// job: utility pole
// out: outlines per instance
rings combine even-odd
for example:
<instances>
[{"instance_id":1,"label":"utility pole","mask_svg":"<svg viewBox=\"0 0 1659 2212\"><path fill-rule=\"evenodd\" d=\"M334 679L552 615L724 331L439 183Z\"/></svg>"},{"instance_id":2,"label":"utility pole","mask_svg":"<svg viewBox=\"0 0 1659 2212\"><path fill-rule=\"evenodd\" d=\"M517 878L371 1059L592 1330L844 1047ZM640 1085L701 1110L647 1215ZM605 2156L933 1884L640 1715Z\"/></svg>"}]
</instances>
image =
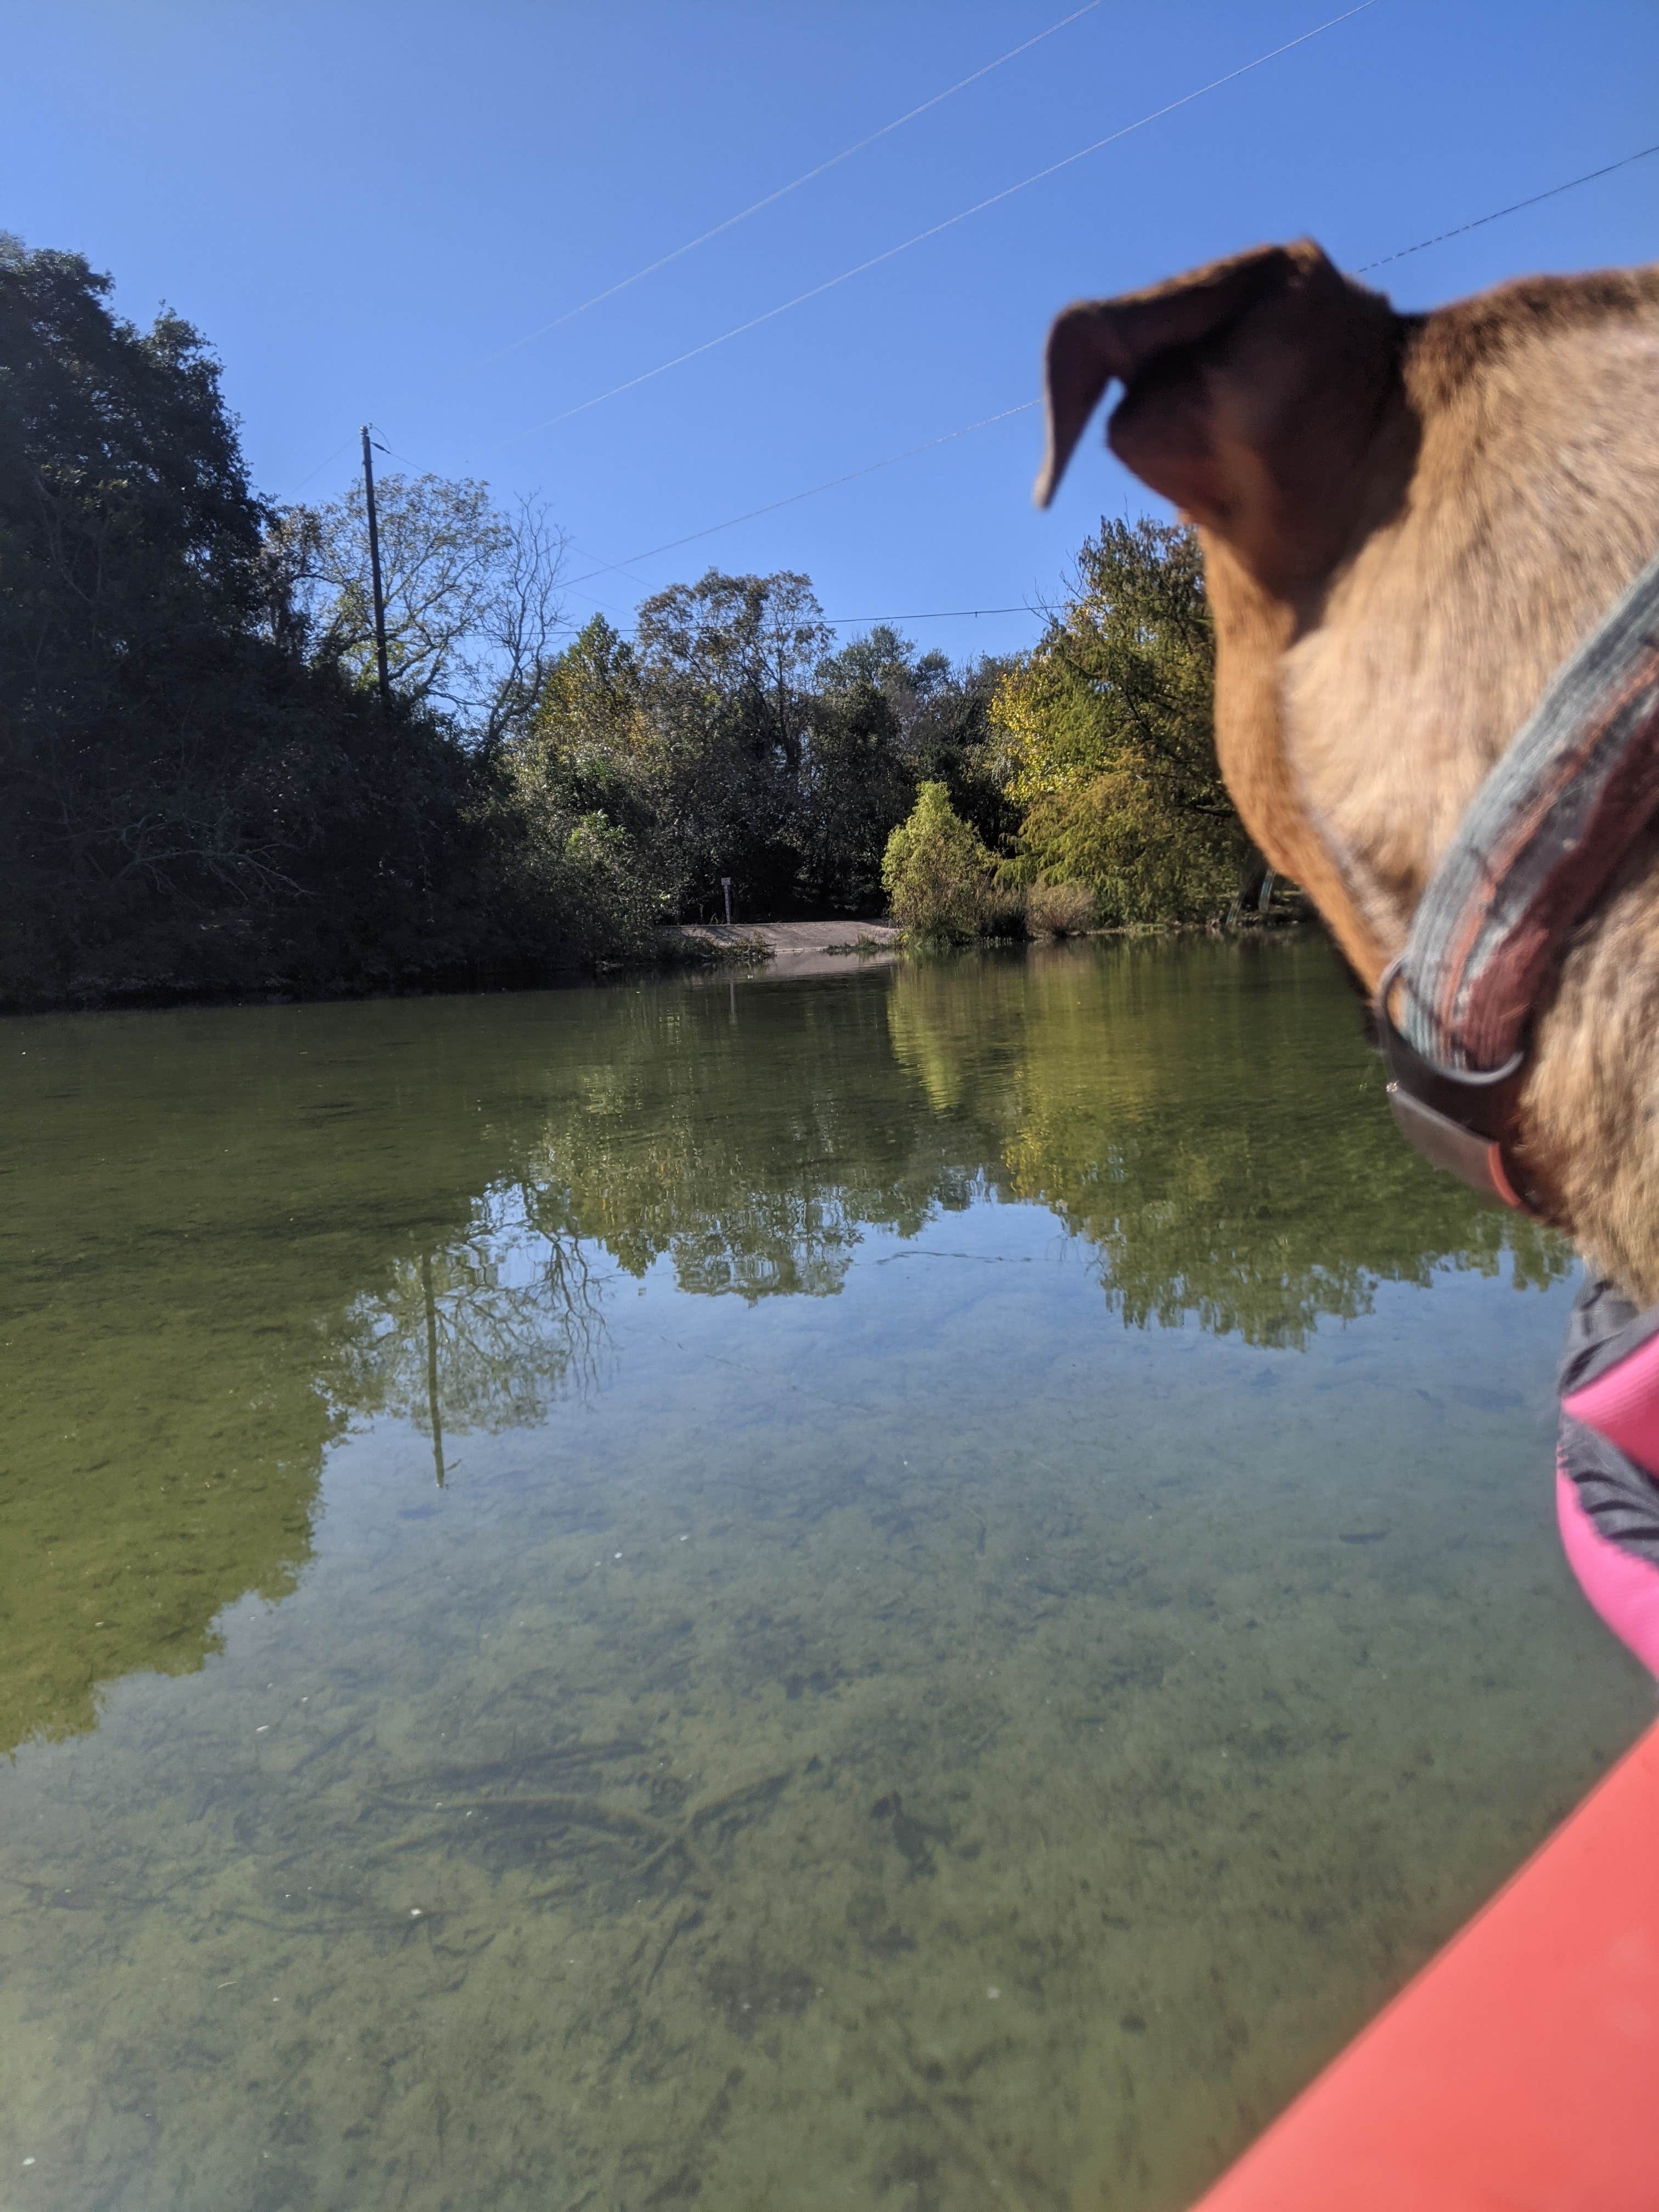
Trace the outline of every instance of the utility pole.
<instances>
[{"instance_id":1,"label":"utility pole","mask_svg":"<svg viewBox=\"0 0 1659 2212\"><path fill-rule=\"evenodd\" d=\"M366 423L362 429L363 462L371 565L380 700L383 711L390 706L390 690L384 605L369 427Z\"/></svg>"},{"instance_id":2,"label":"utility pole","mask_svg":"<svg viewBox=\"0 0 1659 2212\"><path fill-rule=\"evenodd\" d=\"M429 1421L437 1487L443 1489L446 1480L439 1384L437 1327L430 1255L422 1255L421 1267L425 1305L427 1342L427 1380Z\"/></svg>"}]
</instances>

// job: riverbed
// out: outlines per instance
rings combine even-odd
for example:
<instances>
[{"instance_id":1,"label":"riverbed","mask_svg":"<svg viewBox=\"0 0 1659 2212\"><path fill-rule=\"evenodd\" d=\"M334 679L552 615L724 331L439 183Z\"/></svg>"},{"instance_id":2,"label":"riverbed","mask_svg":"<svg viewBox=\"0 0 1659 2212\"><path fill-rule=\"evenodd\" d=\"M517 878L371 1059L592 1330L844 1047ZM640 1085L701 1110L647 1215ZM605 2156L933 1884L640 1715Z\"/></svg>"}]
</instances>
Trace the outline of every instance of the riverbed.
<instances>
[{"instance_id":1,"label":"riverbed","mask_svg":"<svg viewBox=\"0 0 1659 2212\"><path fill-rule=\"evenodd\" d=\"M149 2212L890 2208L1147 2212L1182 2204L1515 1865L1650 1717L1651 1692L1577 1597L1552 1531L1552 1373L1572 1281L1565 1248L1432 1176L1392 1134L1354 1000L1320 943L1126 942L485 998L19 1019L0 1026L0 1280L9 1404L0 1459L0 2205Z\"/></svg>"}]
</instances>

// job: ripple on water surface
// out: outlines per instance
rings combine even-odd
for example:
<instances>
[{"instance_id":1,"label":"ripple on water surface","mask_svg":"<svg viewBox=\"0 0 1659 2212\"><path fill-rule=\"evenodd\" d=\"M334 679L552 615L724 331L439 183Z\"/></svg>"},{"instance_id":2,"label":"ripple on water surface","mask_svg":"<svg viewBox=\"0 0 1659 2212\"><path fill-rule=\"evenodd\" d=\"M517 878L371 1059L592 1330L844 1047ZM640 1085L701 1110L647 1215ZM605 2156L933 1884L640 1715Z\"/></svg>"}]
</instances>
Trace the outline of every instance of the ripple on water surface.
<instances>
[{"instance_id":1,"label":"ripple on water surface","mask_svg":"<svg viewBox=\"0 0 1659 2212\"><path fill-rule=\"evenodd\" d=\"M19 1021L5 1025L4 1336L20 1400L0 1440L0 2201L54 2208L721 2207L1152 2208L1181 2204L1490 1889L1641 1724L1649 1694L1573 1595L1552 1541L1549 1382L1568 1285L1563 1252L1431 1180L1390 1136L1349 1000L1319 946L1114 946L848 974L470 1000Z\"/></svg>"}]
</instances>

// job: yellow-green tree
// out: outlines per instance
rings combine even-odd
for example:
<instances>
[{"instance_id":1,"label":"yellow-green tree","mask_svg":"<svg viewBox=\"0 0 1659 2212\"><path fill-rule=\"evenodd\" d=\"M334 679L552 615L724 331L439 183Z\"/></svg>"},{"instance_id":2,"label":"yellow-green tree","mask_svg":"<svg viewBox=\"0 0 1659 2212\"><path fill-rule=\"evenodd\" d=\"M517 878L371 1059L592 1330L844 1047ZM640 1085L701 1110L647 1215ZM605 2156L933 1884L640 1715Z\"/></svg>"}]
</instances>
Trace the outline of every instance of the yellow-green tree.
<instances>
[{"instance_id":1,"label":"yellow-green tree","mask_svg":"<svg viewBox=\"0 0 1659 2212\"><path fill-rule=\"evenodd\" d=\"M895 918L918 935L960 939L984 933L993 922L996 908L995 862L974 829L952 810L947 787L939 781L921 783L913 812L890 834L882 865L882 879Z\"/></svg>"},{"instance_id":2,"label":"yellow-green tree","mask_svg":"<svg viewBox=\"0 0 1659 2212\"><path fill-rule=\"evenodd\" d=\"M1095 891L1101 921L1118 923L1204 920L1225 911L1249 870L1249 849L1218 774L1212 738L1213 631L1194 533L1145 520L1106 522L1079 551L1074 588L1033 653L1004 674L992 711L1011 758L1010 794L1024 812L1019 845L1028 867L1049 881L1085 883Z\"/></svg>"}]
</instances>

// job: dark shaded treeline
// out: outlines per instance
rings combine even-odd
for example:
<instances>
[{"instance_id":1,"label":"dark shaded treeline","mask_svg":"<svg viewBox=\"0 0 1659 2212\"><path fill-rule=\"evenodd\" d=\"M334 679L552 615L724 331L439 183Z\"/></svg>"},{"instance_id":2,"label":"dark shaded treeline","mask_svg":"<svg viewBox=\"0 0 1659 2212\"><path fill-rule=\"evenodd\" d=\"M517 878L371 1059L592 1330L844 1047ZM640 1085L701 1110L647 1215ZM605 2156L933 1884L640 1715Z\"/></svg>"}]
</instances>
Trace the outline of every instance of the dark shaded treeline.
<instances>
[{"instance_id":1,"label":"dark shaded treeline","mask_svg":"<svg viewBox=\"0 0 1659 2212\"><path fill-rule=\"evenodd\" d=\"M97 1684L141 1667L188 1671L210 1650L213 1616L245 1589L280 1596L307 1559L325 1455L351 1422L391 1411L425 1431L435 1465L472 1431L532 1425L564 1391L605 1387L607 1280L666 1261L683 1291L745 1298L834 1295L872 1224L912 1237L981 1191L1047 1206L1097 1256L1105 1302L1131 1326L1188 1322L1265 1346L1297 1346L1321 1319L1364 1312L1379 1281L1422 1282L1441 1263L1550 1280L1567 1264L1563 1249L1429 1176L1393 1136L1346 995L1321 946L1222 944L975 956L817 985L716 982L393 1004L23 1021L1 1108L4 1188L0 1322L14 1386L1 1445L0 1745L90 1724Z\"/></svg>"},{"instance_id":2,"label":"dark shaded treeline","mask_svg":"<svg viewBox=\"0 0 1659 2212\"><path fill-rule=\"evenodd\" d=\"M267 992L311 994L530 978L646 948L659 921L713 909L727 873L750 914L876 901L882 842L926 775L942 775L995 833L997 800L971 765L984 739L994 671L960 672L884 632L836 653L805 578L708 578L647 602L634 645L594 623L561 655L526 641L523 559L549 546L492 509L484 487L389 481L389 537L422 581L424 532L472 537L441 546L459 626L490 561L520 593L461 699L434 673L460 658L454 636L409 665L385 711L368 678L350 562L353 512L275 511L252 489L214 362L198 332L168 313L143 331L111 312L109 282L73 253L28 250L0 236L0 1004L21 1006Z\"/></svg>"},{"instance_id":3,"label":"dark shaded treeline","mask_svg":"<svg viewBox=\"0 0 1659 2212\"><path fill-rule=\"evenodd\" d=\"M72 254L34 252L0 239L0 998L15 1004L151 993L370 987L410 969L447 968L489 951L467 763L434 721L409 712L383 715L333 665L304 657L263 550L267 511L252 492L213 363L192 329L167 313L143 333L108 311L108 283Z\"/></svg>"}]
</instances>

